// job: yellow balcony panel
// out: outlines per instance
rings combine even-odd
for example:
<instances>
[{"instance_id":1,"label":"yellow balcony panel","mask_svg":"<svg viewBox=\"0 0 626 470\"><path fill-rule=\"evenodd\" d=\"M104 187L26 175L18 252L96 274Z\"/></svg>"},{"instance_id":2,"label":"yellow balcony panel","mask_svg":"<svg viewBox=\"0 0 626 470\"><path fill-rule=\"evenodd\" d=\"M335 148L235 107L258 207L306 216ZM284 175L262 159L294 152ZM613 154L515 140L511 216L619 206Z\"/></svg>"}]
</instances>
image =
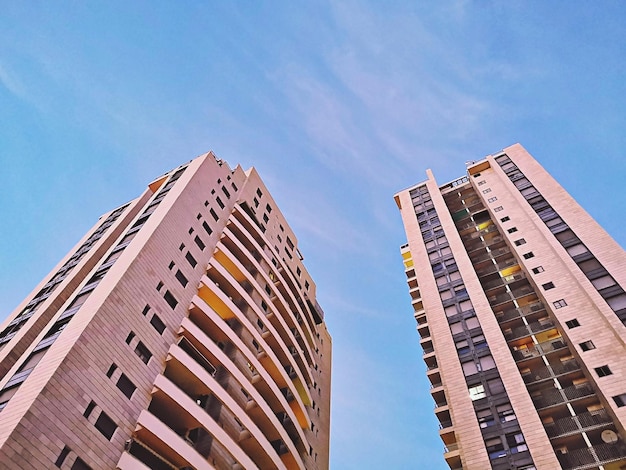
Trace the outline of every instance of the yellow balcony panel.
<instances>
[{"instance_id":1,"label":"yellow balcony panel","mask_svg":"<svg viewBox=\"0 0 626 470\"><path fill-rule=\"evenodd\" d=\"M407 251L402 253L402 258L405 260L411 259L411 252L409 251Z\"/></svg>"},{"instance_id":2,"label":"yellow balcony panel","mask_svg":"<svg viewBox=\"0 0 626 470\"><path fill-rule=\"evenodd\" d=\"M224 245L220 242L217 243L217 249L213 255L214 259L218 261L231 275L235 279L239 282L247 281L245 274L241 270L236 262L230 256L225 253Z\"/></svg>"},{"instance_id":3,"label":"yellow balcony panel","mask_svg":"<svg viewBox=\"0 0 626 470\"><path fill-rule=\"evenodd\" d=\"M405 268L408 269L414 266L414 264L413 260L406 260L404 263Z\"/></svg>"},{"instance_id":4,"label":"yellow balcony panel","mask_svg":"<svg viewBox=\"0 0 626 470\"><path fill-rule=\"evenodd\" d=\"M505 277L512 275L517 272L521 270L521 268L519 265L515 265L500 271L500 276L504 278Z\"/></svg>"},{"instance_id":5,"label":"yellow balcony panel","mask_svg":"<svg viewBox=\"0 0 626 470\"><path fill-rule=\"evenodd\" d=\"M294 401L289 402L289 406L295 415L298 421L298 423L302 429L306 429L309 427L309 423L306 414L297 401L293 400Z\"/></svg>"},{"instance_id":6,"label":"yellow balcony panel","mask_svg":"<svg viewBox=\"0 0 626 470\"><path fill-rule=\"evenodd\" d=\"M154 181L148 185L149 189L154 193L158 190L168 177L169 176L165 175L164 176Z\"/></svg>"},{"instance_id":7,"label":"yellow balcony panel","mask_svg":"<svg viewBox=\"0 0 626 470\"><path fill-rule=\"evenodd\" d=\"M219 295L212 290L203 283L199 287L197 295L219 315L222 319L226 320L235 317L233 310L221 299Z\"/></svg>"},{"instance_id":8,"label":"yellow balcony panel","mask_svg":"<svg viewBox=\"0 0 626 470\"><path fill-rule=\"evenodd\" d=\"M308 389L303 385L301 380L297 377L293 379L293 381L294 385L301 399L305 406L310 406L312 402L308 392Z\"/></svg>"}]
</instances>

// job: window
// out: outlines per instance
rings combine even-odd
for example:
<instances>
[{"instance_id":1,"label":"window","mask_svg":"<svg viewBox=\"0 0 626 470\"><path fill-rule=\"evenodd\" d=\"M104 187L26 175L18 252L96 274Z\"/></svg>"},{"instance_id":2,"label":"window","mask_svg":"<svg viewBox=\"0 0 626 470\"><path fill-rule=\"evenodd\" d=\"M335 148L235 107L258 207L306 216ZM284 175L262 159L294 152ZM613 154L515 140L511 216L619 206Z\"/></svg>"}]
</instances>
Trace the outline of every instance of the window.
<instances>
[{"instance_id":1,"label":"window","mask_svg":"<svg viewBox=\"0 0 626 470\"><path fill-rule=\"evenodd\" d=\"M176 274L175 275L176 279L180 282L183 287L186 287L187 283L188 285L188 280L180 270L177 270Z\"/></svg>"},{"instance_id":2,"label":"window","mask_svg":"<svg viewBox=\"0 0 626 470\"><path fill-rule=\"evenodd\" d=\"M165 330L166 326L160 318L155 314L151 317L150 323L155 329L159 334L163 334L164 330Z\"/></svg>"},{"instance_id":3,"label":"window","mask_svg":"<svg viewBox=\"0 0 626 470\"><path fill-rule=\"evenodd\" d=\"M181 243L180 247L179 245L179 250L182 251L185 247L184 243Z\"/></svg>"},{"instance_id":4,"label":"window","mask_svg":"<svg viewBox=\"0 0 626 470\"><path fill-rule=\"evenodd\" d=\"M228 190L227 190L225 186L221 186L223 187L221 188L223 193L224 193L227 198L230 198L230 194Z\"/></svg>"},{"instance_id":5,"label":"window","mask_svg":"<svg viewBox=\"0 0 626 470\"><path fill-rule=\"evenodd\" d=\"M615 396L612 397L618 407L622 407L626 406L626 393L622 394Z\"/></svg>"},{"instance_id":6,"label":"window","mask_svg":"<svg viewBox=\"0 0 626 470\"><path fill-rule=\"evenodd\" d=\"M170 307L174 310L178 303L178 302L168 289L164 295L164 298Z\"/></svg>"},{"instance_id":7,"label":"window","mask_svg":"<svg viewBox=\"0 0 626 470\"><path fill-rule=\"evenodd\" d=\"M185 256L185 257L189 263L194 269L197 264L197 262L190 252L187 252Z\"/></svg>"},{"instance_id":8,"label":"window","mask_svg":"<svg viewBox=\"0 0 626 470\"><path fill-rule=\"evenodd\" d=\"M471 401L475 401L486 397L486 393L483 385L481 384L469 388L469 393Z\"/></svg>"},{"instance_id":9,"label":"window","mask_svg":"<svg viewBox=\"0 0 626 470\"><path fill-rule=\"evenodd\" d=\"M494 196L494 197L489 198L488 201L490 203L495 202L497 199L498 198Z\"/></svg>"},{"instance_id":10,"label":"window","mask_svg":"<svg viewBox=\"0 0 626 470\"><path fill-rule=\"evenodd\" d=\"M532 268L532 272L535 274L540 274L538 273L544 272L544 268L541 266L537 266L539 267Z\"/></svg>"},{"instance_id":11,"label":"window","mask_svg":"<svg viewBox=\"0 0 626 470\"><path fill-rule=\"evenodd\" d=\"M206 246L202 240L197 236L195 236L194 240L196 244L200 249L202 251L204 250Z\"/></svg>"},{"instance_id":12,"label":"window","mask_svg":"<svg viewBox=\"0 0 626 470\"><path fill-rule=\"evenodd\" d=\"M194 232L194 228L193 227L189 227L191 228L188 230L188 232L190 235Z\"/></svg>"},{"instance_id":13,"label":"window","mask_svg":"<svg viewBox=\"0 0 626 470\"><path fill-rule=\"evenodd\" d=\"M510 221L510 217L508 216L506 216L500 219L502 223L509 221Z\"/></svg>"},{"instance_id":14,"label":"window","mask_svg":"<svg viewBox=\"0 0 626 470\"><path fill-rule=\"evenodd\" d=\"M59 468L61 467L70 451L70 450L66 445L62 450L57 459L55 462L55 466Z\"/></svg>"},{"instance_id":15,"label":"window","mask_svg":"<svg viewBox=\"0 0 626 470\"><path fill-rule=\"evenodd\" d=\"M221 197L216 197L216 201L218 205L222 210L223 208L224 210L225 206L221 199L219 198Z\"/></svg>"},{"instance_id":16,"label":"window","mask_svg":"<svg viewBox=\"0 0 626 470\"><path fill-rule=\"evenodd\" d=\"M147 365L152 355L145 345L140 341L139 341L134 351L141 360Z\"/></svg>"},{"instance_id":17,"label":"window","mask_svg":"<svg viewBox=\"0 0 626 470\"><path fill-rule=\"evenodd\" d=\"M142 315L145 316L146 316L150 309L150 306L148 305L146 305L142 311Z\"/></svg>"},{"instance_id":18,"label":"window","mask_svg":"<svg viewBox=\"0 0 626 470\"><path fill-rule=\"evenodd\" d=\"M91 467L86 464L81 458L77 457L74 463L71 468L71 470L92 470Z\"/></svg>"},{"instance_id":19,"label":"window","mask_svg":"<svg viewBox=\"0 0 626 470\"><path fill-rule=\"evenodd\" d=\"M594 369L599 377L603 377L607 376L612 375L612 371L610 369L608 365L604 365L599 367L594 368Z\"/></svg>"},{"instance_id":20,"label":"window","mask_svg":"<svg viewBox=\"0 0 626 470\"><path fill-rule=\"evenodd\" d=\"M520 246L526 244L525 238L524 240L523 238L515 241L514 240L514 244L517 246Z\"/></svg>"},{"instance_id":21,"label":"window","mask_svg":"<svg viewBox=\"0 0 626 470\"><path fill-rule=\"evenodd\" d=\"M262 193L260 189L258 188L257 187L256 194L259 196L257 197L262 197Z\"/></svg>"},{"instance_id":22,"label":"window","mask_svg":"<svg viewBox=\"0 0 626 470\"><path fill-rule=\"evenodd\" d=\"M579 344L580 347L582 351L588 351L596 348L595 347L595 346L591 340L590 340Z\"/></svg>"},{"instance_id":23,"label":"window","mask_svg":"<svg viewBox=\"0 0 626 470\"><path fill-rule=\"evenodd\" d=\"M98 418L95 423L95 427L109 440L111 439L117 427L114 421L105 413L101 412Z\"/></svg>"},{"instance_id":24,"label":"window","mask_svg":"<svg viewBox=\"0 0 626 470\"><path fill-rule=\"evenodd\" d=\"M206 222L207 221L203 221L202 226L209 236L210 235L212 234L212 230Z\"/></svg>"},{"instance_id":25,"label":"window","mask_svg":"<svg viewBox=\"0 0 626 470\"><path fill-rule=\"evenodd\" d=\"M533 252L529 252L525 254L523 254L524 259L530 259L534 257L534 253Z\"/></svg>"},{"instance_id":26,"label":"window","mask_svg":"<svg viewBox=\"0 0 626 470\"><path fill-rule=\"evenodd\" d=\"M88 418L95 407L96 405L94 401L90 401L85 410L83 414L84 418Z\"/></svg>"},{"instance_id":27,"label":"window","mask_svg":"<svg viewBox=\"0 0 626 470\"><path fill-rule=\"evenodd\" d=\"M200 213L198 213L196 217L198 221L199 220L202 218L202 214Z\"/></svg>"},{"instance_id":28,"label":"window","mask_svg":"<svg viewBox=\"0 0 626 470\"><path fill-rule=\"evenodd\" d=\"M541 285L544 290L549 290L555 288L555 286L553 282L549 282Z\"/></svg>"},{"instance_id":29,"label":"window","mask_svg":"<svg viewBox=\"0 0 626 470\"><path fill-rule=\"evenodd\" d=\"M269 218L267 214L265 212L263 215L263 220L266 224L267 223L269 222Z\"/></svg>"},{"instance_id":30,"label":"window","mask_svg":"<svg viewBox=\"0 0 626 470\"><path fill-rule=\"evenodd\" d=\"M565 300L563 299L561 299L554 302L553 303L554 307L557 309L567 306L567 304Z\"/></svg>"},{"instance_id":31,"label":"window","mask_svg":"<svg viewBox=\"0 0 626 470\"><path fill-rule=\"evenodd\" d=\"M118 389L122 391L125 396L130 399L136 389L136 387L125 374L122 373L116 384Z\"/></svg>"},{"instance_id":32,"label":"window","mask_svg":"<svg viewBox=\"0 0 626 470\"><path fill-rule=\"evenodd\" d=\"M216 213L212 207L210 210L211 217L212 216L215 221L218 221L219 219L218 215Z\"/></svg>"},{"instance_id":33,"label":"window","mask_svg":"<svg viewBox=\"0 0 626 470\"><path fill-rule=\"evenodd\" d=\"M487 182L484 180L480 181L477 183L480 187L480 185L483 185Z\"/></svg>"},{"instance_id":34,"label":"window","mask_svg":"<svg viewBox=\"0 0 626 470\"><path fill-rule=\"evenodd\" d=\"M507 230L508 233L513 233L518 231L519 230L515 227L513 227Z\"/></svg>"},{"instance_id":35,"label":"window","mask_svg":"<svg viewBox=\"0 0 626 470\"><path fill-rule=\"evenodd\" d=\"M204 205L206 207L208 207L209 203L209 201L207 200L205 200Z\"/></svg>"},{"instance_id":36,"label":"window","mask_svg":"<svg viewBox=\"0 0 626 470\"><path fill-rule=\"evenodd\" d=\"M497 206L499 207L494 208L494 212L499 212L503 210L503 207L501 206Z\"/></svg>"},{"instance_id":37,"label":"window","mask_svg":"<svg viewBox=\"0 0 626 470\"><path fill-rule=\"evenodd\" d=\"M164 285L163 282L159 282L156 288L157 292L158 290L159 292Z\"/></svg>"},{"instance_id":38,"label":"window","mask_svg":"<svg viewBox=\"0 0 626 470\"><path fill-rule=\"evenodd\" d=\"M485 194L489 193L491 192L491 188L488 188L482 191L484 195Z\"/></svg>"},{"instance_id":39,"label":"window","mask_svg":"<svg viewBox=\"0 0 626 470\"><path fill-rule=\"evenodd\" d=\"M570 329L575 328L580 326L580 324L578 320L574 318L575 319L570 320L565 322L566 326Z\"/></svg>"},{"instance_id":40,"label":"window","mask_svg":"<svg viewBox=\"0 0 626 470\"><path fill-rule=\"evenodd\" d=\"M125 340L126 344L130 344L134 337L135 337L135 333L131 331Z\"/></svg>"},{"instance_id":41,"label":"window","mask_svg":"<svg viewBox=\"0 0 626 470\"><path fill-rule=\"evenodd\" d=\"M111 378L113 374L117 368L116 364L113 363L108 370L106 374L107 377L110 378Z\"/></svg>"},{"instance_id":42,"label":"window","mask_svg":"<svg viewBox=\"0 0 626 470\"><path fill-rule=\"evenodd\" d=\"M255 207L255 208L259 206L259 202L256 197L253 200Z\"/></svg>"}]
</instances>

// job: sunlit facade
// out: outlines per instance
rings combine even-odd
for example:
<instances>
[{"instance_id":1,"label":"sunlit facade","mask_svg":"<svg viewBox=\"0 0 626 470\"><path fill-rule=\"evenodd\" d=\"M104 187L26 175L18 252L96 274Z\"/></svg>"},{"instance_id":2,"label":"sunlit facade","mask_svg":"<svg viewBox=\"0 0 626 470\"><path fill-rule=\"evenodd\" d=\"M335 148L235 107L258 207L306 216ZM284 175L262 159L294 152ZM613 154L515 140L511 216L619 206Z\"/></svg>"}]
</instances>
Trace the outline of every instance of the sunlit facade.
<instances>
[{"instance_id":1,"label":"sunlit facade","mask_svg":"<svg viewBox=\"0 0 626 470\"><path fill-rule=\"evenodd\" d=\"M295 236L255 170L230 167L210 152L155 179L137 199L102 216L99 221L0 327L0 468L123 469L327 469L329 459L331 343L316 296L315 285L304 266Z\"/></svg>"},{"instance_id":2,"label":"sunlit facade","mask_svg":"<svg viewBox=\"0 0 626 470\"><path fill-rule=\"evenodd\" d=\"M395 195L405 228L408 243L401 248L411 298L444 448L444 457L451 469L561 469L570 470L597 469L617 470L626 468L626 324L626 253L520 145L514 145L480 161L467 163L467 175L440 187L429 170L427 180Z\"/></svg>"}]
</instances>

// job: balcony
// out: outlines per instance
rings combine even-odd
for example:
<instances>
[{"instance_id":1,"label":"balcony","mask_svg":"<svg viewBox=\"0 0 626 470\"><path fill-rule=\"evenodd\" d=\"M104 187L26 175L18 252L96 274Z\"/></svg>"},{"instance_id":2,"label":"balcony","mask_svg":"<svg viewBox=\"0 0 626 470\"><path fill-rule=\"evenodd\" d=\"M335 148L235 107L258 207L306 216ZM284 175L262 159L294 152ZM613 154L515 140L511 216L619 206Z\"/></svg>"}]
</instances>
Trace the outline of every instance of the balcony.
<instances>
[{"instance_id":1,"label":"balcony","mask_svg":"<svg viewBox=\"0 0 626 470\"><path fill-rule=\"evenodd\" d=\"M565 453L557 453L558 460L564 470L575 470L594 469L601 465L605 465L609 463L622 460L626 460L626 445L620 442L613 444L600 444L585 448L569 450Z\"/></svg>"},{"instance_id":2,"label":"balcony","mask_svg":"<svg viewBox=\"0 0 626 470\"><path fill-rule=\"evenodd\" d=\"M557 340L545 342L536 345L532 345L526 348L515 350L512 351L513 358L517 362L547 354L551 352L566 348L567 346L562 340L558 339Z\"/></svg>"},{"instance_id":3,"label":"balcony","mask_svg":"<svg viewBox=\"0 0 626 470\"><path fill-rule=\"evenodd\" d=\"M496 313L496 317L499 323L501 323L527 315L533 313L541 311L546 309L545 308L541 301L539 301L514 309L509 309L502 312Z\"/></svg>"},{"instance_id":4,"label":"balcony","mask_svg":"<svg viewBox=\"0 0 626 470\"><path fill-rule=\"evenodd\" d=\"M527 325L517 327L505 332L504 335L506 340L510 341L553 328L554 328L554 323L550 320L546 320L541 322L533 322Z\"/></svg>"},{"instance_id":5,"label":"balcony","mask_svg":"<svg viewBox=\"0 0 626 470\"><path fill-rule=\"evenodd\" d=\"M611 419L608 415L605 410L599 410L592 413L588 412L582 413L576 416L563 418L557 420L551 423L544 424L547 434L551 439L594 429L603 427L612 423Z\"/></svg>"},{"instance_id":6,"label":"balcony","mask_svg":"<svg viewBox=\"0 0 626 470\"><path fill-rule=\"evenodd\" d=\"M550 365L550 368L544 367L538 368L522 375L524 382L528 384L539 382L547 379L551 379L568 373L580 370L580 366L574 359L557 365Z\"/></svg>"},{"instance_id":7,"label":"balcony","mask_svg":"<svg viewBox=\"0 0 626 470\"><path fill-rule=\"evenodd\" d=\"M561 389L543 389L539 395L531 396L537 410L579 399L585 397L594 395L595 392L589 384L586 383L578 386L572 386Z\"/></svg>"}]
</instances>

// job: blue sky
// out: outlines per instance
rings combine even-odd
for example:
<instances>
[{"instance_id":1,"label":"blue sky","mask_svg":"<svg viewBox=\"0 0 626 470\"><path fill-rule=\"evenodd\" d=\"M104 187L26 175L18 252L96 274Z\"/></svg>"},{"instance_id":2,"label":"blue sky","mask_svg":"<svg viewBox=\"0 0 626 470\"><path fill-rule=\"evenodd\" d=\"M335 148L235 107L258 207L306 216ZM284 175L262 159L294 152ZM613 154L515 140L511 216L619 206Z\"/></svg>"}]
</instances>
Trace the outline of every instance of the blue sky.
<instances>
[{"instance_id":1,"label":"blue sky","mask_svg":"<svg viewBox=\"0 0 626 470\"><path fill-rule=\"evenodd\" d=\"M624 247L626 99L626 5L622 2L563 2L419 1L203 2L199 1L19 2L0 0L0 161L4 176L0 201L0 318L5 318L104 212L137 196L152 178L210 149L233 165L256 166L297 234L306 265L316 281L334 343L331 469L446 469L399 252L405 238L392 194L425 178L425 168L432 168L441 185L463 174L465 160L477 159L520 141Z\"/></svg>"}]
</instances>

